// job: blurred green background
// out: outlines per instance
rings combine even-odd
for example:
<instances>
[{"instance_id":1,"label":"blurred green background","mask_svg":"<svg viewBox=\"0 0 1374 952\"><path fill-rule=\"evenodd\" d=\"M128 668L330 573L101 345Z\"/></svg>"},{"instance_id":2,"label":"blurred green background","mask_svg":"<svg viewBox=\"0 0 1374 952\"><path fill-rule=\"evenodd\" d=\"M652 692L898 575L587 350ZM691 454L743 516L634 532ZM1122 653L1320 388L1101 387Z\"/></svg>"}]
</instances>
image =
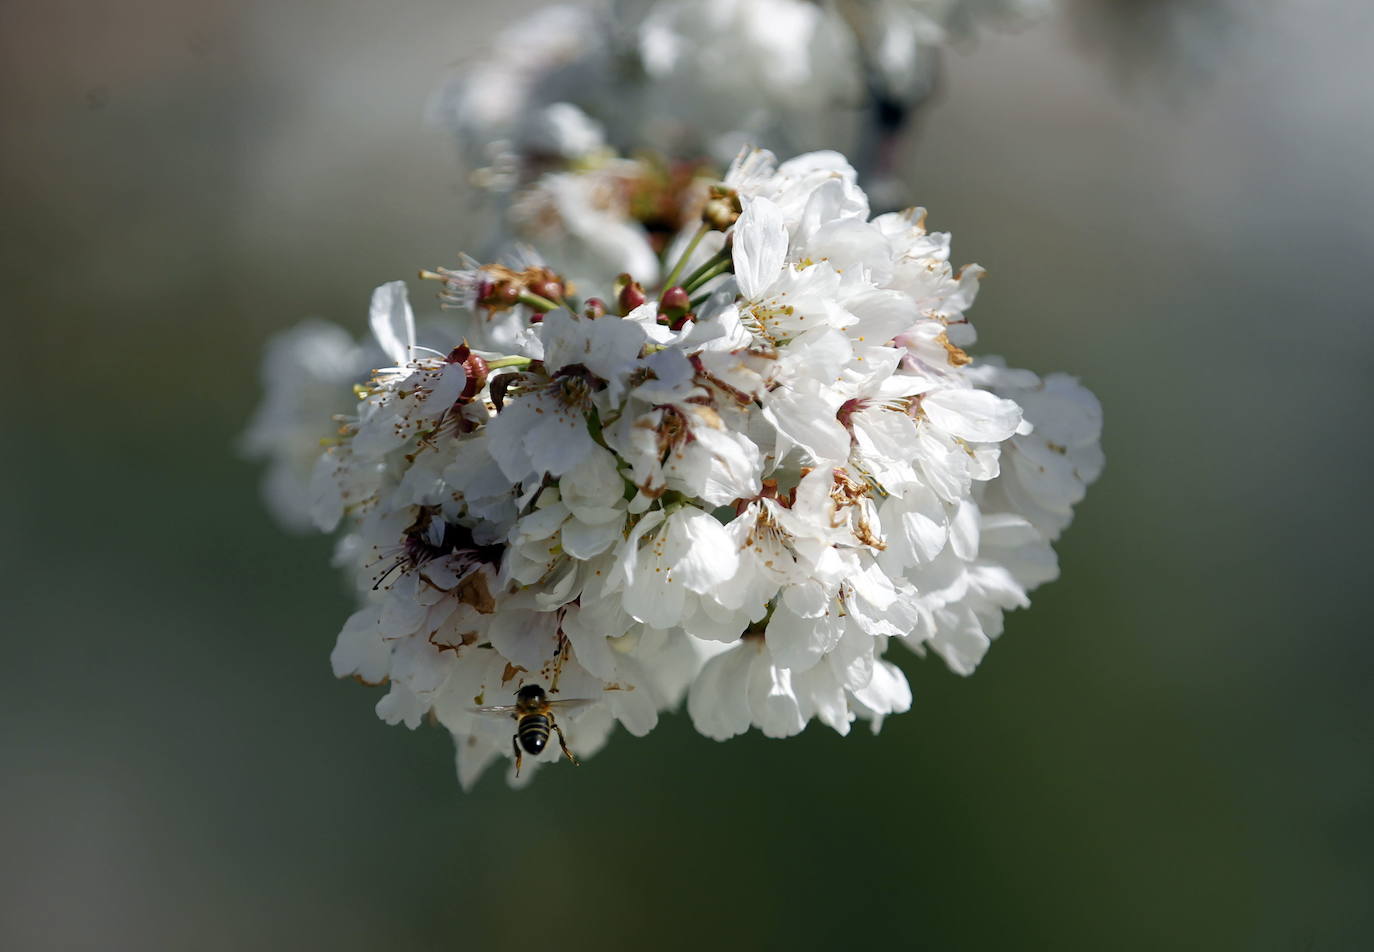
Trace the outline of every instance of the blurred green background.
<instances>
[{"instance_id":1,"label":"blurred green background","mask_svg":"<svg viewBox=\"0 0 1374 952\"><path fill-rule=\"evenodd\" d=\"M9 0L0 6L4 322L15 400L4 422L5 625L0 946L6 949L494 949L529 943L567 948L1356 949L1374 942L1374 713L1368 563L1374 233L1374 14L1365 2L1165 3L1074 0L1059 20L949 56L943 91L910 146L909 178L934 227L954 231L956 258L990 268L974 316L986 351L1025 367L1077 372L1105 403L1108 467L1060 547L1064 578L1039 592L971 680L901 653L917 699L876 738L812 729L793 741L701 739L679 714L642 742L621 735L581 770L555 769L515 794L494 774L462 796L444 731L388 728L373 716L374 692L330 677L327 655L351 600L328 564L329 542L279 534L257 501L258 467L236 459L233 444L258 396L257 361L266 336L310 314L362 328L372 286L455 258L469 237L450 143L422 122L422 103L450 66L483 45L493 24L531 4L256 2Z\"/></svg>"}]
</instances>

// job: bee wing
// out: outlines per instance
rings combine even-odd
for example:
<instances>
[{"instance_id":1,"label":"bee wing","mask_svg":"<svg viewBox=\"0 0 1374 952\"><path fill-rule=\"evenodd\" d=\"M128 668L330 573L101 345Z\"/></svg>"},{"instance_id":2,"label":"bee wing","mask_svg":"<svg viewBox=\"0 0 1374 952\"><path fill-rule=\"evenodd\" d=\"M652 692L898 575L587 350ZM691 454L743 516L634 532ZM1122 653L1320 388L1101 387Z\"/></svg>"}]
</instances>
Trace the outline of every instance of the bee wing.
<instances>
[{"instance_id":1,"label":"bee wing","mask_svg":"<svg viewBox=\"0 0 1374 952\"><path fill-rule=\"evenodd\" d=\"M498 705L494 706L488 706L476 707L469 709L472 713L501 716L512 714L517 712L518 708L514 705Z\"/></svg>"},{"instance_id":2,"label":"bee wing","mask_svg":"<svg viewBox=\"0 0 1374 952\"><path fill-rule=\"evenodd\" d=\"M559 712L570 713L580 710L595 703L595 699L583 698L577 698L575 699L567 699L553 700L548 702L549 707Z\"/></svg>"}]
</instances>

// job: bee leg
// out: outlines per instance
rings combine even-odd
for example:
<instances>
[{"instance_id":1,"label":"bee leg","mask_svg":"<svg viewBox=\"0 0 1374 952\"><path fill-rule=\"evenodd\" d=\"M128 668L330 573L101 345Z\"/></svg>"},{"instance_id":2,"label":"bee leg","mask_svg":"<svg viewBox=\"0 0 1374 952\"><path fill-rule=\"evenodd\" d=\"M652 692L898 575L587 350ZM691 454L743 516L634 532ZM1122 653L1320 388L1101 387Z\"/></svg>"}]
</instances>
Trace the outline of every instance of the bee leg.
<instances>
[{"instance_id":1,"label":"bee leg","mask_svg":"<svg viewBox=\"0 0 1374 952\"><path fill-rule=\"evenodd\" d=\"M550 724L558 737L561 749L563 753L575 766L581 764L569 749L566 743L563 733L558 725L551 720Z\"/></svg>"},{"instance_id":2,"label":"bee leg","mask_svg":"<svg viewBox=\"0 0 1374 952\"><path fill-rule=\"evenodd\" d=\"M515 759L516 777L518 778L522 764L522 751L519 744L518 733L512 737L512 742Z\"/></svg>"}]
</instances>

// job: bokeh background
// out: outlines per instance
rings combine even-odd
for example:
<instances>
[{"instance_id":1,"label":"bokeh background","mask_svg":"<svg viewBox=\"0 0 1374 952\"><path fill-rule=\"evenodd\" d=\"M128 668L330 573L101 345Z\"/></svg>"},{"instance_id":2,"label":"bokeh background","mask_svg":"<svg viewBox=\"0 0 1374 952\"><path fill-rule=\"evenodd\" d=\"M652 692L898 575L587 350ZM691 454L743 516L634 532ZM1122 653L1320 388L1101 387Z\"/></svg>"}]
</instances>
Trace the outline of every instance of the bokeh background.
<instances>
[{"instance_id":1,"label":"bokeh background","mask_svg":"<svg viewBox=\"0 0 1374 952\"><path fill-rule=\"evenodd\" d=\"M1365 1L1072 0L1058 18L1015 37L991 34L947 59L942 92L908 147L907 177L935 227L954 231L956 256L991 270L974 313L984 348L1023 366L1079 373L1106 405L1108 467L1060 547L1064 578L1039 592L971 680L904 655L917 700L876 738L810 729L797 740L709 742L673 716L644 742L622 736L580 770L545 770L530 789L512 794L495 773L462 796L444 731L389 728L374 718L372 692L331 678L326 657L350 599L327 564L328 541L284 537L258 504L258 468L235 457L235 440L257 398L257 358L269 334L311 314L362 328L372 286L454 258L470 236L451 144L421 118L428 92L527 3L7 0L0 7L3 320L11 394L0 477L5 660L0 698L0 947L7 949L196 949L791 948L1344 950L1374 944L1374 713L1369 588L1371 375L1374 370L1374 13Z\"/></svg>"}]
</instances>

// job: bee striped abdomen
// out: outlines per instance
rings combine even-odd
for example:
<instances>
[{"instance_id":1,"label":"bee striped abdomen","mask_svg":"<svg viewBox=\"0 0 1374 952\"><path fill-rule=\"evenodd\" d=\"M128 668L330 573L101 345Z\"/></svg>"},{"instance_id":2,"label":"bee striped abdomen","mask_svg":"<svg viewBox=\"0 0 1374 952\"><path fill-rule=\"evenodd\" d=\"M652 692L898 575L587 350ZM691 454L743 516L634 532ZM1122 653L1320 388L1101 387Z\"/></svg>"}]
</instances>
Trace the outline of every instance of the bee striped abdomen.
<instances>
[{"instance_id":1,"label":"bee striped abdomen","mask_svg":"<svg viewBox=\"0 0 1374 952\"><path fill-rule=\"evenodd\" d=\"M517 729L517 734L520 745L527 752L533 755L540 754L547 744L550 733L550 723L546 716L539 714L530 714L520 718Z\"/></svg>"}]
</instances>

